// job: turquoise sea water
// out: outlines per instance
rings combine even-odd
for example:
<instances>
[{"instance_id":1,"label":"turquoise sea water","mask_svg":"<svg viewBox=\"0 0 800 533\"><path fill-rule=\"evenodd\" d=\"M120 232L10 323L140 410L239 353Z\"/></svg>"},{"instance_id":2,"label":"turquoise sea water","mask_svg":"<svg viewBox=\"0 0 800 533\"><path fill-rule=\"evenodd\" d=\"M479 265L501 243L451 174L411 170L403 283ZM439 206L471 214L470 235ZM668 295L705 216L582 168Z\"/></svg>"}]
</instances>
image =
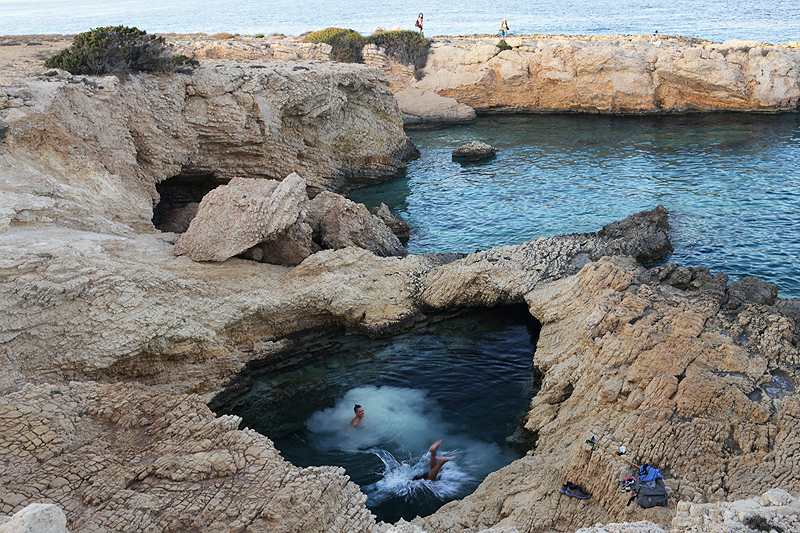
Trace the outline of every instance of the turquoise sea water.
<instances>
[{"instance_id":1,"label":"turquoise sea water","mask_svg":"<svg viewBox=\"0 0 800 533\"><path fill-rule=\"evenodd\" d=\"M246 35L280 33L295 35L332 26L353 29L365 34L372 33L376 27L414 30L417 12L425 12L425 36L477 34L496 34L503 18L508 19L512 34L649 34L657 28L662 35L682 35L712 40L745 39L776 43L800 40L800 4L795 0L674 0L670 2L657 2L650 0L507 0L503 2L429 0L424 2L405 0L348 1L336 0L175 0L168 2L149 0L118 0L114 2L98 2L94 0L0 0L0 35L39 34L72 34L103 26L120 25L135 26L150 33L237 32Z\"/></svg>"},{"instance_id":2,"label":"turquoise sea water","mask_svg":"<svg viewBox=\"0 0 800 533\"><path fill-rule=\"evenodd\" d=\"M743 275L756 276L778 285L781 298L800 298L800 194L800 113L776 115L714 114L648 117L620 117L577 115L512 115L483 117L471 125L408 133L423 155L410 164L406 177L351 193L350 197L369 206L384 202L413 227L408 249L413 253L440 252L467 252L559 234L594 231L609 223L662 203L670 212L671 238L676 251L667 259L681 266L704 266L727 273L733 281ZM451 150L474 139L494 145L500 150L494 159L477 165L452 162Z\"/></svg>"}]
</instances>

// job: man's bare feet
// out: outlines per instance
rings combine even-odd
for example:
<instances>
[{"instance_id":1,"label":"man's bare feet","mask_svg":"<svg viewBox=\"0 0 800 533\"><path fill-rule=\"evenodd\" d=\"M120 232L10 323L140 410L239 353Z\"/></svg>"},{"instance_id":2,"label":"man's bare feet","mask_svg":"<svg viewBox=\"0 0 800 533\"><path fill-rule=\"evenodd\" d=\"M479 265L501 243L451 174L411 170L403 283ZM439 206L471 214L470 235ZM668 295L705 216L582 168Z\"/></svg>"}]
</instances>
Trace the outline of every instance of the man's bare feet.
<instances>
[{"instance_id":1,"label":"man's bare feet","mask_svg":"<svg viewBox=\"0 0 800 533\"><path fill-rule=\"evenodd\" d=\"M433 454L435 454L439 447L442 441L440 440L438 440L432 444L429 449L429 451Z\"/></svg>"}]
</instances>

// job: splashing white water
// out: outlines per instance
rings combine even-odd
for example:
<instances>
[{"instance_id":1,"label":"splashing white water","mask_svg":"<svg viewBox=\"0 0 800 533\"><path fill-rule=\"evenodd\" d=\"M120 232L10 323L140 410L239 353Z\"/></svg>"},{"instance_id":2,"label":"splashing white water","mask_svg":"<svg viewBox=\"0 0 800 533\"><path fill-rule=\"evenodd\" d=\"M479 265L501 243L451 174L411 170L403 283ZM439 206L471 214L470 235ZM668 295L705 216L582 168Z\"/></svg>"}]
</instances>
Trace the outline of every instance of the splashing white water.
<instances>
[{"instance_id":1,"label":"splashing white water","mask_svg":"<svg viewBox=\"0 0 800 533\"><path fill-rule=\"evenodd\" d=\"M400 498L410 503L428 499L432 497L445 501L462 495L467 484L472 481L472 477L462 467L457 460L446 462L440 470L436 481L413 479L415 475L422 474L430 470L429 460L430 456L429 452L419 458L399 461L389 452L376 448L370 451L380 458L384 466L383 477L375 483L361 488L368 497L367 505L375 506L391 498ZM445 450L439 449L439 456L452 456L457 458L461 453L457 450Z\"/></svg>"},{"instance_id":2,"label":"splashing white water","mask_svg":"<svg viewBox=\"0 0 800 533\"><path fill-rule=\"evenodd\" d=\"M445 501L466 495L472 483L510 462L508 454L513 453L493 443L479 441L459 433L445 421L437 404L425 391L387 386L381 387L368 386L349 390L334 407L315 412L307 423L310 445L321 451L337 450L359 455L374 454L384 465L378 481L362 487L369 498L368 505L376 505L390 498L400 498L409 502L436 498ZM437 481L413 480L414 476L429 471L430 445L440 438L443 442L438 453L439 457L451 456L455 459L446 463L440 471ZM365 411L364 419L355 427L351 427L355 403L361 405Z\"/></svg>"}]
</instances>

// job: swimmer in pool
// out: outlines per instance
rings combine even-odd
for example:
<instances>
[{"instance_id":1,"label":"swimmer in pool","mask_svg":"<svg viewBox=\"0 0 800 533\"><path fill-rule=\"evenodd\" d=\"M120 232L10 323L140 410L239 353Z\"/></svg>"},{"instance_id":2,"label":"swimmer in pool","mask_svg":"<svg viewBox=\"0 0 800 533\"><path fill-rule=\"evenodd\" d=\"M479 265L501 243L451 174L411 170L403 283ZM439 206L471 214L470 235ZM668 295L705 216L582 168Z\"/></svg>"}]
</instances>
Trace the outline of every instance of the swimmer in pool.
<instances>
[{"instance_id":1,"label":"swimmer in pool","mask_svg":"<svg viewBox=\"0 0 800 533\"><path fill-rule=\"evenodd\" d=\"M437 458L437 451L442 441L438 440L430 446L429 450L431 454L430 461L430 471L423 474L414 476L413 480L423 480L436 481L439 471L444 463L454 459L454 457L447 457Z\"/></svg>"},{"instance_id":2,"label":"swimmer in pool","mask_svg":"<svg viewBox=\"0 0 800 533\"><path fill-rule=\"evenodd\" d=\"M354 427L360 423L364 417L365 412L361 405L356 404L354 407L355 417L351 421L351 426Z\"/></svg>"}]
</instances>

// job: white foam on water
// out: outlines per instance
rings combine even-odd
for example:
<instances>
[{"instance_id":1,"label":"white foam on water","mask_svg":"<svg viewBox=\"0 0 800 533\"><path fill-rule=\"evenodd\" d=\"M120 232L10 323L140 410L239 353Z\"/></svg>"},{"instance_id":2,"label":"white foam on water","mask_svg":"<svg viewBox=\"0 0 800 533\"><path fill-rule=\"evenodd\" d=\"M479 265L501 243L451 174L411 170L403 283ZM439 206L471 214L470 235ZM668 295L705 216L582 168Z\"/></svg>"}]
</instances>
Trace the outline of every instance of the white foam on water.
<instances>
[{"instance_id":1,"label":"white foam on water","mask_svg":"<svg viewBox=\"0 0 800 533\"><path fill-rule=\"evenodd\" d=\"M430 452L416 459L399 460L387 451L375 448L371 451L382 460L384 467L383 477L373 484L361 487L368 497L367 506L377 505L391 498L400 498L410 503L431 498L432 497L444 501L463 495L465 487L473 478L457 461L460 454L457 450L444 450L440 448L438 455L442 457L450 456L457 457L453 461L449 461L442 466L436 481L424 480L414 480L413 476L422 474L430 470L429 460Z\"/></svg>"},{"instance_id":2,"label":"white foam on water","mask_svg":"<svg viewBox=\"0 0 800 533\"><path fill-rule=\"evenodd\" d=\"M382 387L367 386L350 390L334 407L313 413L306 425L309 430L312 445L321 450L337 450L350 451L365 450L378 446L400 452L413 451L418 454L425 450L436 440L440 439L447 430L447 426L438 415L435 403L426 397L425 391L386 386ZM361 405L365 411L365 416L359 425L351 427L355 404Z\"/></svg>"},{"instance_id":3,"label":"white foam on water","mask_svg":"<svg viewBox=\"0 0 800 533\"><path fill-rule=\"evenodd\" d=\"M337 450L358 454L374 454L383 462L383 470L378 481L362 488L369 498L369 504L374 505L393 497L409 501L430 498L437 498L444 501L466 495L472 485L493 471L511 462L513 453L494 443L481 441L458 430L444 420L439 407L426 391L388 386L381 387L367 386L348 391L333 407L314 413L306 424L309 431L309 444L321 451ZM443 442L438 452L439 457L455 457L441 468L437 481L413 480L414 476L429 471L430 445L440 438ZM355 427L350 426L356 403L365 409L364 419Z\"/></svg>"}]
</instances>

